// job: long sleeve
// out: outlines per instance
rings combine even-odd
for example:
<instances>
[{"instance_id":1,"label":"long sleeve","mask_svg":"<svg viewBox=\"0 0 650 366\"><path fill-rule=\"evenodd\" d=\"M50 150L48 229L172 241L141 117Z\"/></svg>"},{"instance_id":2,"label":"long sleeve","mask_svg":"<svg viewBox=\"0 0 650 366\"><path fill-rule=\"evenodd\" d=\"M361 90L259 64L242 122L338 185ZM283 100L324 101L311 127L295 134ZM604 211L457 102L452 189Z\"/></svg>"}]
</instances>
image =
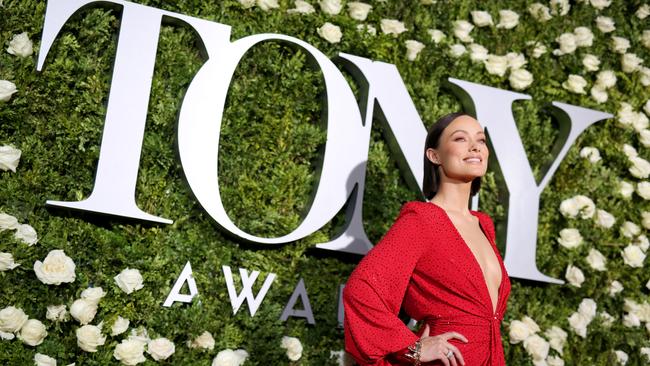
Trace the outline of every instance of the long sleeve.
<instances>
[{"instance_id":1,"label":"long sleeve","mask_svg":"<svg viewBox=\"0 0 650 366\"><path fill-rule=\"evenodd\" d=\"M413 344L419 337L415 334L397 317L408 285L419 258L430 241L426 235L425 226L412 205L405 204L396 221L379 243L364 257L350 277L344 290L343 299L345 311L344 325L346 350L362 365L389 365L395 361L388 360L404 351L407 346Z\"/></svg>"}]
</instances>

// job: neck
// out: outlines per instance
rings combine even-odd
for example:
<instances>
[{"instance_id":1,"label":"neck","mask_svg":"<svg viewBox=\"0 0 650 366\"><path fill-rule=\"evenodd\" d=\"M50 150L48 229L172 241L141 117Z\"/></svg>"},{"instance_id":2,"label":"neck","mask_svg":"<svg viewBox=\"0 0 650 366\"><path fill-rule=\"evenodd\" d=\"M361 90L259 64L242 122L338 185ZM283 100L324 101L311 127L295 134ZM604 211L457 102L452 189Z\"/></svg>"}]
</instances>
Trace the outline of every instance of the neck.
<instances>
[{"instance_id":1,"label":"neck","mask_svg":"<svg viewBox=\"0 0 650 366\"><path fill-rule=\"evenodd\" d=\"M435 196L430 201L450 212L459 213L465 215L471 215L468 207L471 188L471 181L469 182L441 182L441 183Z\"/></svg>"}]
</instances>

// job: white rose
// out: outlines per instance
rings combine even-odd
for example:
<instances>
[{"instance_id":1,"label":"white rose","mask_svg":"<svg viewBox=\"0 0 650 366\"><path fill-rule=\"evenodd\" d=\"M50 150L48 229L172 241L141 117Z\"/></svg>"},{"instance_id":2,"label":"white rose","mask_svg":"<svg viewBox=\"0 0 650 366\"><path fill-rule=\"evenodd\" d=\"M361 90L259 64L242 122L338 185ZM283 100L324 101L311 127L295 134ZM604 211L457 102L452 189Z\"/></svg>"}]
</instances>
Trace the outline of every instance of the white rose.
<instances>
[{"instance_id":1,"label":"white rose","mask_svg":"<svg viewBox=\"0 0 650 366\"><path fill-rule=\"evenodd\" d=\"M614 323L615 319L609 313L605 312L601 312L599 315L601 319L601 324L605 327L609 327Z\"/></svg>"},{"instance_id":2,"label":"white rose","mask_svg":"<svg viewBox=\"0 0 650 366\"><path fill-rule=\"evenodd\" d=\"M6 171L10 170L15 173L21 156L21 150L15 148L9 145L0 146L0 170ZM0 83L0 101L2 98L2 86ZM15 229L15 227L11 228L6 229ZM1 232L2 227L1 225L0 230Z\"/></svg>"},{"instance_id":3,"label":"white rose","mask_svg":"<svg viewBox=\"0 0 650 366\"><path fill-rule=\"evenodd\" d=\"M199 348L212 350L214 348L215 342L215 341L210 332L206 331L204 331L200 336L196 338L188 344L190 348Z\"/></svg>"},{"instance_id":4,"label":"white rose","mask_svg":"<svg viewBox=\"0 0 650 366\"><path fill-rule=\"evenodd\" d=\"M633 165L628 169L633 176L637 178L641 178L646 179L650 174L650 163L644 159L637 156L633 157L628 158Z\"/></svg>"},{"instance_id":5,"label":"white rose","mask_svg":"<svg viewBox=\"0 0 650 366\"><path fill-rule=\"evenodd\" d=\"M83 299L79 299L74 301L70 308L70 313L74 319L83 325L90 323L94 318L98 309L98 305L94 302Z\"/></svg>"},{"instance_id":6,"label":"white rose","mask_svg":"<svg viewBox=\"0 0 650 366\"><path fill-rule=\"evenodd\" d=\"M597 84L590 89L590 94L593 99L600 104L605 103L608 99L608 94L604 88L602 88Z\"/></svg>"},{"instance_id":7,"label":"white rose","mask_svg":"<svg viewBox=\"0 0 650 366\"><path fill-rule=\"evenodd\" d=\"M555 39L555 40L559 45L560 48L553 51L553 54L558 56L572 53L576 50L577 46L575 34L571 33L564 33Z\"/></svg>"},{"instance_id":8,"label":"white rose","mask_svg":"<svg viewBox=\"0 0 650 366\"><path fill-rule=\"evenodd\" d=\"M514 320L510 323L509 330L509 341L511 344L515 344L519 343L523 341L527 338L534 333L528 324L527 324L522 321L518 320Z\"/></svg>"},{"instance_id":9,"label":"white rose","mask_svg":"<svg viewBox=\"0 0 650 366\"><path fill-rule=\"evenodd\" d=\"M641 44L642 42L643 46L650 49L650 30L644 30L642 33L641 40Z\"/></svg>"},{"instance_id":10,"label":"white rose","mask_svg":"<svg viewBox=\"0 0 650 366\"><path fill-rule=\"evenodd\" d=\"M417 56L421 50L425 48L424 44L418 41L414 40L406 40L405 43L407 50L406 56L409 61L414 61Z\"/></svg>"},{"instance_id":11,"label":"white rose","mask_svg":"<svg viewBox=\"0 0 650 366\"><path fill-rule=\"evenodd\" d=\"M5 80L0 80L0 102L6 102L10 100L12 95L17 92L17 89L15 84L9 81Z\"/></svg>"},{"instance_id":12,"label":"white rose","mask_svg":"<svg viewBox=\"0 0 650 366\"><path fill-rule=\"evenodd\" d=\"M613 215L606 211L601 209L597 209L596 211L595 220L596 224L601 227L606 228L611 228L614 224L616 222L616 218Z\"/></svg>"},{"instance_id":13,"label":"white rose","mask_svg":"<svg viewBox=\"0 0 650 366\"><path fill-rule=\"evenodd\" d=\"M147 352L151 355L153 359L157 361L164 360L170 357L175 351L175 346L173 342L166 338L157 338L149 342L147 346Z\"/></svg>"},{"instance_id":14,"label":"white rose","mask_svg":"<svg viewBox=\"0 0 650 366\"><path fill-rule=\"evenodd\" d=\"M473 30L474 26L470 22L463 20L457 20L453 22L453 32L456 37L463 42L469 43L473 41L473 38L468 34Z\"/></svg>"},{"instance_id":15,"label":"white rose","mask_svg":"<svg viewBox=\"0 0 650 366\"><path fill-rule=\"evenodd\" d=\"M257 0L256 3L259 8L265 11L267 11L274 8L279 8L279 4L278 4L277 0Z\"/></svg>"},{"instance_id":16,"label":"white rose","mask_svg":"<svg viewBox=\"0 0 650 366\"><path fill-rule=\"evenodd\" d=\"M535 333L540 331L540 329L538 325L532 318L528 316L524 316L522 319L522 322L528 326L532 333Z\"/></svg>"},{"instance_id":17,"label":"white rose","mask_svg":"<svg viewBox=\"0 0 650 366\"><path fill-rule=\"evenodd\" d=\"M507 70L508 66L508 60L506 56L501 56L490 54L487 59L484 63L486 70L491 74L500 76L504 76Z\"/></svg>"},{"instance_id":18,"label":"white rose","mask_svg":"<svg viewBox=\"0 0 650 366\"><path fill-rule=\"evenodd\" d=\"M57 366L57 360L44 354L38 353L36 353L34 357L34 362L36 366Z\"/></svg>"},{"instance_id":19,"label":"white rose","mask_svg":"<svg viewBox=\"0 0 650 366\"><path fill-rule=\"evenodd\" d=\"M577 201L573 198L569 198L562 201L560 205L560 210L561 214L565 217L574 218L578 215L580 208Z\"/></svg>"},{"instance_id":20,"label":"white rose","mask_svg":"<svg viewBox=\"0 0 650 366\"><path fill-rule=\"evenodd\" d=\"M562 16L567 15L570 9L570 5L568 0L550 0L551 13L554 15L560 15Z\"/></svg>"},{"instance_id":21,"label":"white rose","mask_svg":"<svg viewBox=\"0 0 650 366\"><path fill-rule=\"evenodd\" d=\"M254 0L238 0L242 7L246 9L250 8L254 6L256 1Z\"/></svg>"},{"instance_id":22,"label":"white rose","mask_svg":"<svg viewBox=\"0 0 650 366\"><path fill-rule=\"evenodd\" d=\"M130 322L129 320L120 316L118 316L118 317L115 321L111 327L111 336L115 336L123 333L128 329Z\"/></svg>"},{"instance_id":23,"label":"white rose","mask_svg":"<svg viewBox=\"0 0 650 366\"><path fill-rule=\"evenodd\" d=\"M146 361L144 353L145 344L139 341L126 339L116 346L113 355L115 359L119 360L122 364L132 366Z\"/></svg>"},{"instance_id":24,"label":"white rose","mask_svg":"<svg viewBox=\"0 0 650 366\"><path fill-rule=\"evenodd\" d=\"M130 294L135 291L143 288L143 278L139 271L140 270L125 268L121 273L114 277L114 279L119 288L125 292L125 293Z\"/></svg>"},{"instance_id":25,"label":"white rose","mask_svg":"<svg viewBox=\"0 0 650 366\"><path fill-rule=\"evenodd\" d=\"M643 60L635 54L630 53L626 53L621 56L621 63L623 72L630 73L634 72L638 70L643 61Z\"/></svg>"},{"instance_id":26,"label":"white rose","mask_svg":"<svg viewBox=\"0 0 650 366\"><path fill-rule=\"evenodd\" d=\"M293 337L283 336L281 343L281 347L287 349L286 353L288 358L292 361L296 361L301 358L303 348L298 338Z\"/></svg>"},{"instance_id":27,"label":"white rose","mask_svg":"<svg viewBox=\"0 0 650 366\"><path fill-rule=\"evenodd\" d=\"M234 351L230 349L226 349L219 352L215 358L213 359L212 366L239 366L243 364L249 355L245 350L239 349Z\"/></svg>"},{"instance_id":28,"label":"white rose","mask_svg":"<svg viewBox=\"0 0 650 366\"><path fill-rule=\"evenodd\" d=\"M584 281L585 280L583 272L577 267L576 267L572 265L568 265L566 270L565 277L570 284L576 287L581 287L581 285Z\"/></svg>"},{"instance_id":29,"label":"white rose","mask_svg":"<svg viewBox=\"0 0 650 366\"><path fill-rule=\"evenodd\" d=\"M597 79L596 84L606 89L610 88L614 86L615 86L617 79L614 72L610 70L602 70L604 71L600 71L597 75Z\"/></svg>"},{"instance_id":30,"label":"white rose","mask_svg":"<svg viewBox=\"0 0 650 366\"><path fill-rule=\"evenodd\" d=\"M576 47L590 47L593 43L594 35L591 30L587 27L578 27L574 29L573 34L575 35Z\"/></svg>"},{"instance_id":31,"label":"white rose","mask_svg":"<svg viewBox=\"0 0 650 366\"><path fill-rule=\"evenodd\" d=\"M621 37L616 36L612 36L611 41L611 46L613 51L617 53L624 54L630 46L630 43L628 39Z\"/></svg>"},{"instance_id":32,"label":"white rose","mask_svg":"<svg viewBox=\"0 0 650 366\"><path fill-rule=\"evenodd\" d=\"M640 230L639 226L634 223L629 221L625 221L622 225L620 231L622 235L626 237L631 238L639 234Z\"/></svg>"},{"instance_id":33,"label":"white rose","mask_svg":"<svg viewBox=\"0 0 650 366\"><path fill-rule=\"evenodd\" d=\"M650 16L650 5L646 4L644 4L638 8L635 14L638 18L642 20L646 18L649 14Z\"/></svg>"},{"instance_id":34,"label":"white rose","mask_svg":"<svg viewBox=\"0 0 650 366\"><path fill-rule=\"evenodd\" d=\"M369 34L375 36L377 33L376 28L371 25L365 24L358 24L356 28L360 31L364 31Z\"/></svg>"},{"instance_id":35,"label":"white rose","mask_svg":"<svg viewBox=\"0 0 650 366\"><path fill-rule=\"evenodd\" d=\"M49 305L51 306L47 306L46 319L53 321L63 321L67 320L67 315L66 305Z\"/></svg>"},{"instance_id":36,"label":"white rose","mask_svg":"<svg viewBox=\"0 0 650 366\"><path fill-rule=\"evenodd\" d=\"M599 30L603 33L609 33L615 30L616 29L615 24L615 23L612 18L607 17L603 16L598 16L596 19L596 25Z\"/></svg>"},{"instance_id":37,"label":"white rose","mask_svg":"<svg viewBox=\"0 0 650 366\"><path fill-rule=\"evenodd\" d=\"M616 294L617 294L624 290L623 284L615 280L610 283L609 286L609 296L612 297L616 296Z\"/></svg>"},{"instance_id":38,"label":"white rose","mask_svg":"<svg viewBox=\"0 0 650 366\"><path fill-rule=\"evenodd\" d=\"M634 187L631 183L624 181L620 181L619 186L620 184L619 190L620 194L625 198L629 198L631 197L633 192L634 192Z\"/></svg>"},{"instance_id":39,"label":"white rose","mask_svg":"<svg viewBox=\"0 0 650 366\"><path fill-rule=\"evenodd\" d=\"M560 236L557 240L559 244L566 248L570 249L578 247L582 243L583 239L580 233L577 229L573 228L565 228L560 231Z\"/></svg>"},{"instance_id":40,"label":"white rose","mask_svg":"<svg viewBox=\"0 0 650 366\"><path fill-rule=\"evenodd\" d=\"M528 11L532 17L539 22L545 22L553 18L550 13L550 9L546 6L540 3L534 3L528 6Z\"/></svg>"},{"instance_id":41,"label":"white rose","mask_svg":"<svg viewBox=\"0 0 650 366\"><path fill-rule=\"evenodd\" d=\"M649 101L648 99L644 105L643 109L646 114L646 115L650 116L650 98Z\"/></svg>"},{"instance_id":42,"label":"white rose","mask_svg":"<svg viewBox=\"0 0 650 366\"><path fill-rule=\"evenodd\" d=\"M471 11L472 20L474 24L478 27L484 27L488 26L493 25L493 21L491 15L486 11Z\"/></svg>"},{"instance_id":43,"label":"white rose","mask_svg":"<svg viewBox=\"0 0 650 366\"><path fill-rule=\"evenodd\" d=\"M583 65L587 71L598 71L600 63L601 63L597 56L591 54L587 54L583 57L582 62Z\"/></svg>"},{"instance_id":44,"label":"white rose","mask_svg":"<svg viewBox=\"0 0 650 366\"><path fill-rule=\"evenodd\" d=\"M578 206L581 218L584 219L592 218L595 213L595 205L593 201L589 197L582 195L576 195L573 199L575 200Z\"/></svg>"},{"instance_id":45,"label":"white rose","mask_svg":"<svg viewBox=\"0 0 650 366\"><path fill-rule=\"evenodd\" d=\"M548 342L538 335L534 334L524 340L523 345L526 351L531 355L534 360L543 360L547 358L550 346Z\"/></svg>"},{"instance_id":46,"label":"white rose","mask_svg":"<svg viewBox=\"0 0 650 366\"><path fill-rule=\"evenodd\" d=\"M10 333L15 333L19 331L24 325L27 322L28 318L22 309L10 306L0 310L0 331Z\"/></svg>"},{"instance_id":47,"label":"white rose","mask_svg":"<svg viewBox=\"0 0 650 366\"><path fill-rule=\"evenodd\" d=\"M642 198L646 200L650 199L650 182L646 181L642 181L644 182L639 182L637 185L637 192Z\"/></svg>"},{"instance_id":48,"label":"white rose","mask_svg":"<svg viewBox=\"0 0 650 366\"><path fill-rule=\"evenodd\" d=\"M0 232L4 231L5 230L13 230L17 229L19 225L18 221L14 216L4 213L0 212ZM0 147L0 160L2 159L1 154L2 156L2 152L1 152L3 147ZM0 163L0 167L1 165L3 163Z\"/></svg>"},{"instance_id":49,"label":"white rose","mask_svg":"<svg viewBox=\"0 0 650 366\"><path fill-rule=\"evenodd\" d=\"M590 249L589 253L586 259L591 268L598 271L605 271L606 269L606 258L602 253L597 250L592 248L593 249Z\"/></svg>"},{"instance_id":50,"label":"white rose","mask_svg":"<svg viewBox=\"0 0 650 366\"><path fill-rule=\"evenodd\" d=\"M641 322L637 315L633 313L629 313L623 316L623 320L622 322L624 326L629 328L638 327L641 325Z\"/></svg>"},{"instance_id":51,"label":"white rose","mask_svg":"<svg viewBox=\"0 0 650 366\"><path fill-rule=\"evenodd\" d=\"M62 283L69 283L74 281L76 276L75 271L76 266L70 257L66 256L63 250L51 250L44 260L35 262L33 268L36 275L42 283L47 284L59 285Z\"/></svg>"},{"instance_id":52,"label":"white rose","mask_svg":"<svg viewBox=\"0 0 650 366\"><path fill-rule=\"evenodd\" d=\"M579 94L586 94L584 89L587 85L587 81L581 76L573 74L570 74L567 80L562 83L562 87L567 90L574 93Z\"/></svg>"},{"instance_id":53,"label":"white rose","mask_svg":"<svg viewBox=\"0 0 650 366\"><path fill-rule=\"evenodd\" d=\"M558 356L552 355L554 356L548 356L548 358L546 360L548 366L564 366L565 364L563 359Z\"/></svg>"},{"instance_id":54,"label":"white rose","mask_svg":"<svg viewBox=\"0 0 650 366\"><path fill-rule=\"evenodd\" d=\"M31 246L38 242L38 237L36 232L33 227L27 224L19 224L14 235L16 239L21 241Z\"/></svg>"},{"instance_id":55,"label":"white rose","mask_svg":"<svg viewBox=\"0 0 650 366\"><path fill-rule=\"evenodd\" d=\"M590 4L595 8L599 10L601 10L607 7L611 4L611 0L589 0Z\"/></svg>"},{"instance_id":56,"label":"white rose","mask_svg":"<svg viewBox=\"0 0 650 366\"><path fill-rule=\"evenodd\" d=\"M597 304L596 303L593 299L589 298L584 298L581 302L578 309L578 312L586 317L590 321L595 317L597 308Z\"/></svg>"},{"instance_id":57,"label":"white rose","mask_svg":"<svg viewBox=\"0 0 650 366\"><path fill-rule=\"evenodd\" d=\"M103 298L106 294L106 292L100 287L89 287L82 292L80 296L83 299L90 301L91 303L98 304L102 297Z\"/></svg>"},{"instance_id":58,"label":"white rose","mask_svg":"<svg viewBox=\"0 0 650 366\"><path fill-rule=\"evenodd\" d=\"M0 331L0 340L13 340L15 337L16 336L12 333L11 333Z\"/></svg>"},{"instance_id":59,"label":"white rose","mask_svg":"<svg viewBox=\"0 0 650 366\"><path fill-rule=\"evenodd\" d=\"M506 54L506 58L508 59L508 67L513 71L522 68L525 64L526 66L527 62L524 55L520 53L512 52L510 52Z\"/></svg>"},{"instance_id":60,"label":"white rose","mask_svg":"<svg viewBox=\"0 0 650 366\"><path fill-rule=\"evenodd\" d=\"M403 32L408 31L405 27L404 23L397 20L391 19L382 19L380 22L380 28L384 34L391 34L394 36L396 36Z\"/></svg>"},{"instance_id":61,"label":"white rose","mask_svg":"<svg viewBox=\"0 0 650 366\"><path fill-rule=\"evenodd\" d=\"M650 68L642 66L641 66L638 71L640 75L640 80L639 78L640 83L644 86L650 86Z\"/></svg>"},{"instance_id":62,"label":"white rose","mask_svg":"<svg viewBox=\"0 0 650 366\"><path fill-rule=\"evenodd\" d=\"M568 335L563 329L557 326L553 326L547 330L546 330L545 334L549 340L550 347L556 351L560 354L563 354L563 348L566 342Z\"/></svg>"},{"instance_id":63,"label":"white rose","mask_svg":"<svg viewBox=\"0 0 650 366\"><path fill-rule=\"evenodd\" d=\"M481 45L479 44L473 43L468 46L468 47L470 51L470 59L475 62L481 62L487 60L489 53L487 49Z\"/></svg>"},{"instance_id":64,"label":"white rose","mask_svg":"<svg viewBox=\"0 0 650 366\"><path fill-rule=\"evenodd\" d=\"M315 8L309 3L303 0L295 0L294 2L295 8L287 10L288 13L310 14L315 12Z\"/></svg>"},{"instance_id":65,"label":"white rose","mask_svg":"<svg viewBox=\"0 0 650 366\"><path fill-rule=\"evenodd\" d=\"M568 319L569 324L571 328L575 333L583 338L586 338L587 327L591 320L584 315L578 312L574 312Z\"/></svg>"},{"instance_id":66,"label":"white rose","mask_svg":"<svg viewBox=\"0 0 650 366\"><path fill-rule=\"evenodd\" d=\"M638 246L634 245L628 245L621 253L625 264L629 265L630 267L639 268L643 266L643 262L646 256L643 252Z\"/></svg>"},{"instance_id":67,"label":"white rose","mask_svg":"<svg viewBox=\"0 0 650 366\"><path fill-rule=\"evenodd\" d=\"M319 3L321 10L327 14L331 15L335 15L339 14L342 9L342 4L340 0L320 0Z\"/></svg>"},{"instance_id":68,"label":"white rose","mask_svg":"<svg viewBox=\"0 0 650 366\"><path fill-rule=\"evenodd\" d=\"M531 56L534 58L538 58L545 54L547 51L547 47L543 44L539 42L533 41L529 44L534 46L533 51L532 49Z\"/></svg>"},{"instance_id":69,"label":"white rose","mask_svg":"<svg viewBox=\"0 0 650 366\"><path fill-rule=\"evenodd\" d=\"M643 211L642 214L642 224L645 229L650 229L650 212L647 211Z\"/></svg>"},{"instance_id":70,"label":"white rose","mask_svg":"<svg viewBox=\"0 0 650 366\"><path fill-rule=\"evenodd\" d=\"M515 27L519 24L519 17L518 13L508 9L504 10L499 10L499 16L500 20L496 27L506 29L511 29Z\"/></svg>"},{"instance_id":71,"label":"white rose","mask_svg":"<svg viewBox=\"0 0 650 366\"><path fill-rule=\"evenodd\" d=\"M98 346L104 345L106 340L106 336L102 336L100 327L92 325L84 325L76 330L77 344L81 349L87 352L96 352Z\"/></svg>"},{"instance_id":72,"label":"white rose","mask_svg":"<svg viewBox=\"0 0 650 366\"><path fill-rule=\"evenodd\" d=\"M372 7L370 4L359 2L351 2L347 4L350 17L356 20L363 21L365 20Z\"/></svg>"},{"instance_id":73,"label":"white rose","mask_svg":"<svg viewBox=\"0 0 650 366\"><path fill-rule=\"evenodd\" d=\"M441 31L437 29L430 29L427 31L431 37L431 40L436 44L440 43L442 40L446 38L446 35Z\"/></svg>"},{"instance_id":74,"label":"white rose","mask_svg":"<svg viewBox=\"0 0 650 366\"><path fill-rule=\"evenodd\" d=\"M340 27L331 23L327 22L317 29L317 33L324 39L331 43L339 43L342 37L342 33Z\"/></svg>"},{"instance_id":75,"label":"white rose","mask_svg":"<svg viewBox=\"0 0 650 366\"><path fill-rule=\"evenodd\" d=\"M36 346L41 344L47 335L46 329L43 323L38 320L34 319L28 319L24 324L20 330L20 332L18 335L18 339L22 340L26 344L32 346Z\"/></svg>"},{"instance_id":76,"label":"white rose","mask_svg":"<svg viewBox=\"0 0 650 366\"><path fill-rule=\"evenodd\" d=\"M638 156L638 153L636 149L632 146L628 144L624 144L622 149L624 153L628 158L632 158Z\"/></svg>"},{"instance_id":77,"label":"white rose","mask_svg":"<svg viewBox=\"0 0 650 366\"><path fill-rule=\"evenodd\" d=\"M0 272L14 269L20 265L19 263L15 263L14 261L13 254L9 253L0 252Z\"/></svg>"},{"instance_id":78,"label":"white rose","mask_svg":"<svg viewBox=\"0 0 650 366\"><path fill-rule=\"evenodd\" d=\"M24 33L14 35L7 48L7 52L13 55L21 57L27 57L33 55L33 45L26 32L22 32Z\"/></svg>"},{"instance_id":79,"label":"white rose","mask_svg":"<svg viewBox=\"0 0 650 366\"><path fill-rule=\"evenodd\" d=\"M624 365L627 363L628 359L628 354L621 350L616 350L615 352L617 359L617 360L620 364Z\"/></svg>"},{"instance_id":80,"label":"white rose","mask_svg":"<svg viewBox=\"0 0 650 366\"><path fill-rule=\"evenodd\" d=\"M641 250L645 253L645 252L650 246L650 242L646 236L642 234L643 235L639 235L632 243L640 247Z\"/></svg>"},{"instance_id":81,"label":"white rose","mask_svg":"<svg viewBox=\"0 0 650 366\"><path fill-rule=\"evenodd\" d=\"M466 53L466 49L464 45L460 44L454 44L450 46L449 50L449 54L453 57L460 57L464 54Z\"/></svg>"},{"instance_id":82,"label":"white rose","mask_svg":"<svg viewBox=\"0 0 650 366\"><path fill-rule=\"evenodd\" d=\"M533 75L528 71L524 69L516 69L510 73L509 80L511 87L516 90L524 90L532 84L533 80Z\"/></svg>"},{"instance_id":83,"label":"white rose","mask_svg":"<svg viewBox=\"0 0 650 366\"><path fill-rule=\"evenodd\" d=\"M601 158L598 148L588 146L583 148L580 151L580 156L587 159L592 163L595 163L602 159Z\"/></svg>"}]
</instances>

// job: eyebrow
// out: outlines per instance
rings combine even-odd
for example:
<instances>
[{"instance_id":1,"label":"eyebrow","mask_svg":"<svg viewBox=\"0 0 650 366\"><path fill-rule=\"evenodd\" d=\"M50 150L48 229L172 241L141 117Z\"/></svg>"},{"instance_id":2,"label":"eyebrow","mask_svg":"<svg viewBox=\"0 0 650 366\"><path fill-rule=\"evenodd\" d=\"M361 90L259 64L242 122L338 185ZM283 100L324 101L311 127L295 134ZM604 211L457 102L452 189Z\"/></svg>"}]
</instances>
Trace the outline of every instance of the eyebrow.
<instances>
[{"instance_id":1,"label":"eyebrow","mask_svg":"<svg viewBox=\"0 0 650 366\"><path fill-rule=\"evenodd\" d=\"M456 130L450 134L450 136L456 133L457 132L464 132L468 134L470 134L465 130L461 129L457 129L459 130ZM482 131L478 131L477 134L477 135L480 134L486 134Z\"/></svg>"}]
</instances>

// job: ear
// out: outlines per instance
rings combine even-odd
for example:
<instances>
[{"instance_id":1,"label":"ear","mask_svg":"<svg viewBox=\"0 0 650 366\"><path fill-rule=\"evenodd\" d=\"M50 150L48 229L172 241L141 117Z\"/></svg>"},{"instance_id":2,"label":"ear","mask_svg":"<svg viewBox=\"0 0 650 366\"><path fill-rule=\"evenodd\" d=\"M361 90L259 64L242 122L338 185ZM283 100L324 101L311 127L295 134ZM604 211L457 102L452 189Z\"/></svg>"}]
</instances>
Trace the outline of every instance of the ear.
<instances>
[{"instance_id":1,"label":"ear","mask_svg":"<svg viewBox=\"0 0 650 366\"><path fill-rule=\"evenodd\" d=\"M438 155L438 154L435 149L431 148L428 148L426 151L426 155L430 162L434 163L432 164L440 165L440 161Z\"/></svg>"}]
</instances>

